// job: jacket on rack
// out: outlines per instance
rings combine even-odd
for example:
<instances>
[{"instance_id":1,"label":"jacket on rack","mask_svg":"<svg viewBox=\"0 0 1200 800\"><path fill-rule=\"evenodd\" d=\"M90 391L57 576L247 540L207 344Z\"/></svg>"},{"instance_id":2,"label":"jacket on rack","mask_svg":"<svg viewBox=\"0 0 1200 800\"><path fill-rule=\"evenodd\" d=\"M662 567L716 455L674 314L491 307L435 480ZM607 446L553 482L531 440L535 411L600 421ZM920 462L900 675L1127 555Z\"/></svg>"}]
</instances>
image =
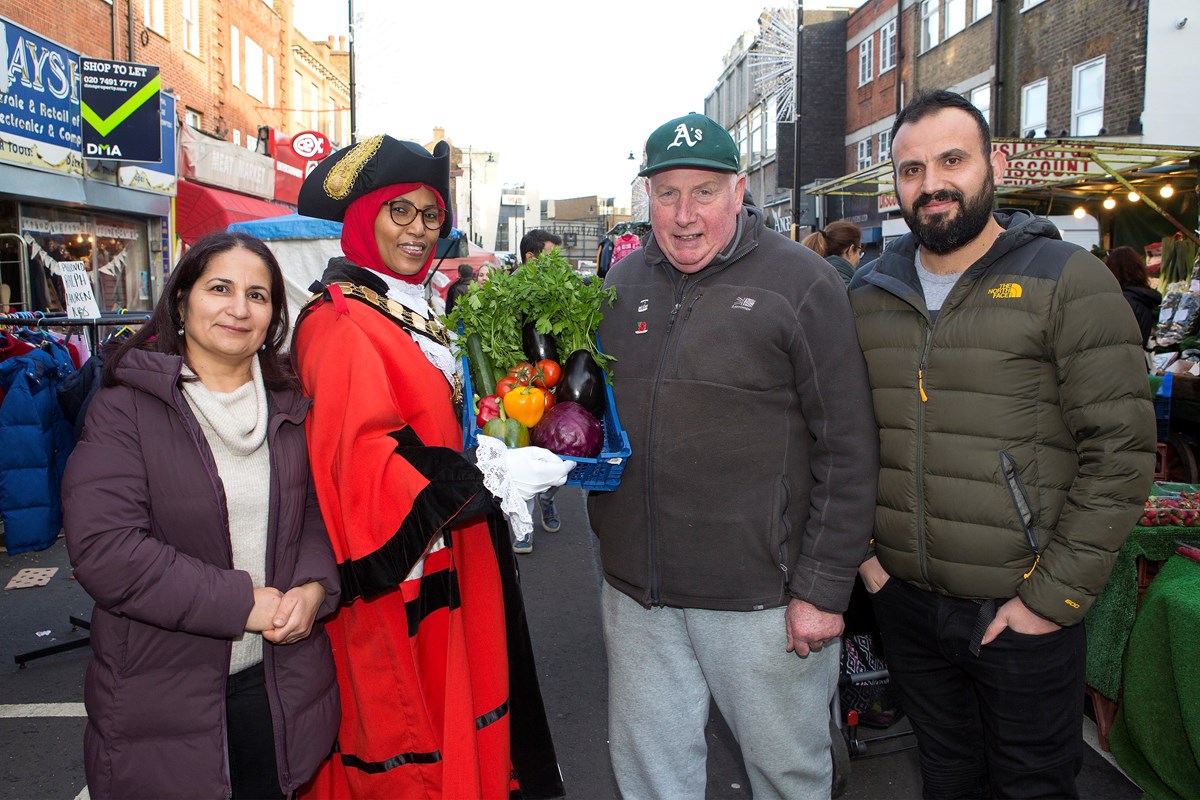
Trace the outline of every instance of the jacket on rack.
<instances>
[{"instance_id":1,"label":"jacket on rack","mask_svg":"<svg viewBox=\"0 0 1200 800\"><path fill-rule=\"evenodd\" d=\"M253 603L251 576L233 568L224 489L204 433L178 387L182 358L134 349L125 354L117 374L124 384L100 390L91 404L85 432L68 467L63 488L67 543L76 577L96 602L91 621L92 657L84 682L88 722L84 737L86 774L92 798L227 798L229 794L225 702L232 639L241 634ZM318 619L331 613L340 599L337 571L313 490L302 426L309 404L298 392L268 390L268 444L271 469L266 584L283 591L318 580L327 592ZM288 794L300 787L332 749L340 712L332 655L323 624L316 621L309 637L289 645L263 644L263 662L273 723L279 785Z\"/></svg>"},{"instance_id":2,"label":"jacket on rack","mask_svg":"<svg viewBox=\"0 0 1200 800\"><path fill-rule=\"evenodd\" d=\"M5 394L0 410L0 515L3 519L5 545L9 555L46 549L54 543L62 527L62 513L59 492L66 463L74 445L74 435L57 402L56 388L74 371L69 354L61 345L46 342L27 353L0 363L0 384Z\"/></svg>"}]
</instances>

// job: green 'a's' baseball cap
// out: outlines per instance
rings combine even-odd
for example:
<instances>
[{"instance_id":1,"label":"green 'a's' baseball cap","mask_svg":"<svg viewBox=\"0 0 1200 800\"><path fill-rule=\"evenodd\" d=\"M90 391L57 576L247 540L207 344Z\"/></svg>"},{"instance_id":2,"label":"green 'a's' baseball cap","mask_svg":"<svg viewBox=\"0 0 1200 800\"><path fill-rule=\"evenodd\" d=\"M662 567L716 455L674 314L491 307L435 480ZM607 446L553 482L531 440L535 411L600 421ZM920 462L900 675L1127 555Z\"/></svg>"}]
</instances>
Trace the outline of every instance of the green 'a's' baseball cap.
<instances>
[{"instance_id":1,"label":"green 'a's' baseball cap","mask_svg":"<svg viewBox=\"0 0 1200 800\"><path fill-rule=\"evenodd\" d=\"M637 174L644 177L665 169L687 167L737 173L740 167L738 150L730 134L714 120L702 114L694 113L669 121L658 128L648 137L646 149L648 165Z\"/></svg>"}]
</instances>

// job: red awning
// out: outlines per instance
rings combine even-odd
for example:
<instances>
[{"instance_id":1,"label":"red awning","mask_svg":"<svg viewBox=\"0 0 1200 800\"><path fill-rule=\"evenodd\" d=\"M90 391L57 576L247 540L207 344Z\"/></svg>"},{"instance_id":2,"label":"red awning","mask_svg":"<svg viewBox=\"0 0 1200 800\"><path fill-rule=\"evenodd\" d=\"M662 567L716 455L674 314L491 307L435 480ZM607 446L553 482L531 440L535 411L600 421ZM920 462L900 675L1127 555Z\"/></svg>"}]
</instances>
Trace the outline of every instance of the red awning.
<instances>
[{"instance_id":1,"label":"red awning","mask_svg":"<svg viewBox=\"0 0 1200 800\"><path fill-rule=\"evenodd\" d=\"M200 185L181 179L177 185L176 218L177 235L189 246L199 238L209 233L224 231L232 223L281 216L293 212L289 207L244 195Z\"/></svg>"}]
</instances>

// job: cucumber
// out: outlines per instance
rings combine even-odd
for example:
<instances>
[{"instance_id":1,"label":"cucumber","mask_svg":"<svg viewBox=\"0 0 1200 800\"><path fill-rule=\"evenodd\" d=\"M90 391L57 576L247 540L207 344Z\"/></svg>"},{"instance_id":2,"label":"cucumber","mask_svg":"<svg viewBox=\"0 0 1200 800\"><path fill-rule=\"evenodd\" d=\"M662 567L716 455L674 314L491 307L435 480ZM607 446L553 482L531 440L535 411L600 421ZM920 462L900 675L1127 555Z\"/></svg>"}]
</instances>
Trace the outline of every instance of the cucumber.
<instances>
[{"instance_id":1,"label":"cucumber","mask_svg":"<svg viewBox=\"0 0 1200 800\"><path fill-rule=\"evenodd\" d=\"M476 393L483 397L494 393L496 380L490 360L483 351L481 338L478 333L472 333L467 336L466 343L466 348L473 387Z\"/></svg>"}]
</instances>

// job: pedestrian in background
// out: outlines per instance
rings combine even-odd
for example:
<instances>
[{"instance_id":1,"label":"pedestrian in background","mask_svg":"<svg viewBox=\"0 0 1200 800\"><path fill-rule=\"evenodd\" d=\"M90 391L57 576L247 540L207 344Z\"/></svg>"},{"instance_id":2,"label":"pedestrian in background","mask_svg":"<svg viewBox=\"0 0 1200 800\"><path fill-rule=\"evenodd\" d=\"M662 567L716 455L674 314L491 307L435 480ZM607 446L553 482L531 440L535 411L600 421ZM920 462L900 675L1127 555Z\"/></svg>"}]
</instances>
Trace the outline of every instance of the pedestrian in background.
<instances>
[{"instance_id":1,"label":"pedestrian in background","mask_svg":"<svg viewBox=\"0 0 1200 800\"><path fill-rule=\"evenodd\" d=\"M861 229L854 223L844 220L838 220L804 238L801 243L814 251L834 267L842 278L846 286L850 284L856 269L865 251L861 246L862 234Z\"/></svg>"},{"instance_id":2,"label":"pedestrian in background","mask_svg":"<svg viewBox=\"0 0 1200 800\"><path fill-rule=\"evenodd\" d=\"M288 325L284 278L272 253L258 240L242 234L213 234L198 241L180 258L149 321L105 358L104 385L92 400L84 433L68 465L63 488L66 537L75 577L96 602L91 621L92 656L86 678L85 769L93 798L283 798L309 778L333 747L340 711L329 640L318 618L333 612L339 597L337 570L312 489L302 424L309 407L281 351Z\"/></svg>"},{"instance_id":3,"label":"pedestrian in background","mask_svg":"<svg viewBox=\"0 0 1200 800\"><path fill-rule=\"evenodd\" d=\"M301 186L297 210L307 216L342 222L341 246L345 257L332 258L321 278L322 291L306 305L296 322L292 353L313 409L306 426L316 489L343 581L342 605L328 623L343 701L337 753L322 766L308 791L315 798L504 797L512 790L540 797L559 796L562 785L538 687L508 532L494 512L493 493L524 514L528 497L565 478L572 465L539 448L486 447L482 435L475 464L462 454L461 371L452 336L426 302L422 286L433 262L438 236L450 234L450 147L439 141L432 154L417 144L379 135L333 153L316 167ZM488 478L508 479L513 471L497 469L490 455L530 457L545 453L556 473L539 480L527 473L528 491L516 497Z\"/></svg>"},{"instance_id":4,"label":"pedestrian in background","mask_svg":"<svg viewBox=\"0 0 1200 800\"><path fill-rule=\"evenodd\" d=\"M457 269L459 278L448 289L446 298L445 313L450 314L459 298L466 293L469 288L474 282L475 278L471 265L467 263L460 263Z\"/></svg>"},{"instance_id":5,"label":"pedestrian in background","mask_svg":"<svg viewBox=\"0 0 1200 800\"><path fill-rule=\"evenodd\" d=\"M1126 299L1133 310L1142 338L1143 348L1147 345L1149 338L1158 320L1159 311L1162 301L1162 295L1156 290L1150 287L1148 274L1144 262L1136 250L1127 246L1122 246L1113 250L1106 259L1105 263L1116 278Z\"/></svg>"},{"instance_id":6,"label":"pedestrian in background","mask_svg":"<svg viewBox=\"0 0 1200 800\"><path fill-rule=\"evenodd\" d=\"M868 542L877 470L877 435L863 363L843 283L812 251L765 227L761 210L745 205L737 146L720 123L693 113L655 129L646 143L651 232L643 246L612 267L606 281L618 297L599 327L604 348L619 363L613 389L633 450L616 491L591 493L588 507L603 566L602 615L608 660L610 753L621 794L629 798L703 798L706 784L706 727L712 697L739 743L754 798L819 798L831 794L830 704L837 682L842 614Z\"/></svg>"},{"instance_id":7,"label":"pedestrian in background","mask_svg":"<svg viewBox=\"0 0 1200 800\"><path fill-rule=\"evenodd\" d=\"M1078 797L1075 780L1081 761L1086 640L1083 617L1108 578L1115 556L1141 512L1154 473L1155 427L1138 330L1105 266L1087 251L1061 240L1053 224L1024 211L993 212L994 188L1005 172L1005 155L993 148L987 123L980 111L956 92L923 92L897 115L891 134L897 196L910 232L857 274L848 291L869 373L882 446L873 554L859 570L873 599L889 669L917 737L925 797Z\"/></svg>"}]
</instances>

